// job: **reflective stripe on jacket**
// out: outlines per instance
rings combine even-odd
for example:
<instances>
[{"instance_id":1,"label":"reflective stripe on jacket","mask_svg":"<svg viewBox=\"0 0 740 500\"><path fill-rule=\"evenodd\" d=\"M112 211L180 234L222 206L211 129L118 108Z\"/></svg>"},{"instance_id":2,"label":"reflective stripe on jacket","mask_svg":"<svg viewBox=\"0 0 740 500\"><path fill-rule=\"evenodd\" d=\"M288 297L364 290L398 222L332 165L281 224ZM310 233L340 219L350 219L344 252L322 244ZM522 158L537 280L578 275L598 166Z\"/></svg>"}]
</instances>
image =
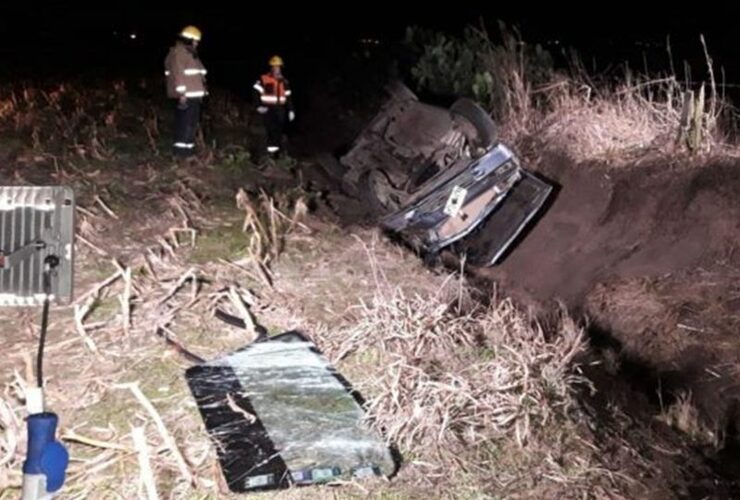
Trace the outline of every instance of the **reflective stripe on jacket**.
<instances>
[{"instance_id":1,"label":"reflective stripe on jacket","mask_svg":"<svg viewBox=\"0 0 740 500\"><path fill-rule=\"evenodd\" d=\"M207 92L205 80L205 76L207 72L204 66L198 57L196 52L183 43L178 41L170 50L165 60L165 74L167 82L167 95L171 98L178 98L183 95L189 98L201 98L205 96Z\"/></svg>"},{"instance_id":2,"label":"reflective stripe on jacket","mask_svg":"<svg viewBox=\"0 0 740 500\"><path fill-rule=\"evenodd\" d=\"M275 78L270 72L261 76L259 80L252 86L257 93L259 105L268 106L285 105L292 110L292 92L288 80L284 78Z\"/></svg>"}]
</instances>

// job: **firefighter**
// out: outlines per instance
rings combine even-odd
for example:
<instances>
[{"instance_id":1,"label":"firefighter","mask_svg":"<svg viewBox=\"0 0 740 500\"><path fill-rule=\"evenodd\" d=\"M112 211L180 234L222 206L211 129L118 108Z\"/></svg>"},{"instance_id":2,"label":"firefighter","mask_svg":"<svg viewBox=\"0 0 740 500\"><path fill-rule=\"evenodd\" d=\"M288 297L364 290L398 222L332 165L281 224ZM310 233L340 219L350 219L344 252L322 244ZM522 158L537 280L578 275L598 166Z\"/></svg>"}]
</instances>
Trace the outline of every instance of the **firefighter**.
<instances>
[{"instance_id":1,"label":"firefighter","mask_svg":"<svg viewBox=\"0 0 740 500\"><path fill-rule=\"evenodd\" d=\"M267 139L267 153L274 157L280 153L283 135L287 122L292 122L295 118L295 113L293 108L292 93L288 80L282 75L283 61L280 56L276 55L269 60L270 71L260 77L253 87L256 92L257 112L263 116Z\"/></svg>"},{"instance_id":2,"label":"firefighter","mask_svg":"<svg viewBox=\"0 0 740 500\"><path fill-rule=\"evenodd\" d=\"M189 156L195 153L195 138L200 116L202 102L207 93L205 77L207 71L198 56L197 48L202 36L201 31L194 26L187 26L180 33L176 42L170 49L165 61L165 72L167 83L167 96L174 101L175 110L173 151L176 156Z\"/></svg>"}]
</instances>

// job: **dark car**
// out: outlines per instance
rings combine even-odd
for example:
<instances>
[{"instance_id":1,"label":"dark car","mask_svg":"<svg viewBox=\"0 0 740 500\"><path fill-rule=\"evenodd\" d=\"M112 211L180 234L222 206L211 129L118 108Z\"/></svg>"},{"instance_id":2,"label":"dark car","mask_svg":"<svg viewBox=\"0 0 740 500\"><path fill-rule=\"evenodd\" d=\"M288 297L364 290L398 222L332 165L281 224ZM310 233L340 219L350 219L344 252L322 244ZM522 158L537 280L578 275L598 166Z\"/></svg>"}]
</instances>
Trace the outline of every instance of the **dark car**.
<instances>
[{"instance_id":1,"label":"dark car","mask_svg":"<svg viewBox=\"0 0 740 500\"><path fill-rule=\"evenodd\" d=\"M458 247L466 252L470 260L480 265L494 265L542 207L552 191L552 186L524 169L512 151L498 142L495 123L483 109L470 99L460 98L448 109L420 102L414 93L400 83L388 87L390 97L355 140L348 152L338 159L343 169L342 184L346 191L364 200L383 228L397 234L420 251L433 254L460 240Z\"/></svg>"}]
</instances>

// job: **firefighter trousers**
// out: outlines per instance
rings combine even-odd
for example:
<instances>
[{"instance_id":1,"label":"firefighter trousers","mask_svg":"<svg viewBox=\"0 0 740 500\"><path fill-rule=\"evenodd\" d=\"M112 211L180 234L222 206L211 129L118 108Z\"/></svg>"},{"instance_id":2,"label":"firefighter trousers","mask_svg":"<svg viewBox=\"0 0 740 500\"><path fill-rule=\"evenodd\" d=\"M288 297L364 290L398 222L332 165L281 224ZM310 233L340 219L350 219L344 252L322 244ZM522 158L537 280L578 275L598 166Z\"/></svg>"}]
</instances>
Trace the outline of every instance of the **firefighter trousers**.
<instances>
[{"instance_id":1,"label":"firefighter trousers","mask_svg":"<svg viewBox=\"0 0 740 500\"><path fill-rule=\"evenodd\" d=\"M195 151L195 138L200 117L201 105L201 99L187 99L185 103L175 102L174 137L173 146L173 150L176 155L185 156L192 155Z\"/></svg>"},{"instance_id":2,"label":"firefighter trousers","mask_svg":"<svg viewBox=\"0 0 740 500\"><path fill-rule=\"evenodd\" d=\"M282 140L287 122L288 114L286 106L269 106L267 111L263 116L267 139L267 149L268 153L275 154L280 151L282 144Z\"/></svg>"}]
</instances>

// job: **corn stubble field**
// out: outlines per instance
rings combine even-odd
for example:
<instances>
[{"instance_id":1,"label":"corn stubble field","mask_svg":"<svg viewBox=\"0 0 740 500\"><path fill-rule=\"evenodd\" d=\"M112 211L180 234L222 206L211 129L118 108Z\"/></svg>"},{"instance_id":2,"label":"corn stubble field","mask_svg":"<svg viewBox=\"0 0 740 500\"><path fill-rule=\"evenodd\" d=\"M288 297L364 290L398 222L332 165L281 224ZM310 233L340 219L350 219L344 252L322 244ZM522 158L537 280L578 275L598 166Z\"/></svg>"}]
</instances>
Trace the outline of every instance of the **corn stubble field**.
<instances>
[{"instance_id":1,"label":"corn stubble field","mask_svg":"<svg viewBox=\"0 0 740 500\"><path fill-rule=\"evenodd\" d=\"M302 330L366 399L367 423L399 450L403 461L396 477L286 490L283 498L367 497L394 498L665 498L712 493L719 477L706 458L724 445L723 424L695 403L690 385L656 407L625 381L624 365L641 346L615 334L623 345L615 350L593 343L591 325L571 303L551 304L547 315L514 300L491 281L470 280L460 269L426 268L415 255L389 241L361 220L348 220L337 207L352 202L310 180L311 162L289 158L258 163L233 138L243 136L253 118L239 99L217 91L212 98L209 133L199 138L200 156L183 163L168 158L168 111L151 101L152 83L115 81L82 88L70 83L7 85L0 93L0 176L4 184L62 184L74 187L77 196L75 301L72 306L52 309L47 350L47 398L61 420L60 434L73 457L63 498L138 498L154 487L162 498L230 498L216 455L182 375L191 364L184 351L209 360L244 346L256 337L259 323L271 334L294 329ZM555 155L574 169L607 176L657 162L690 163L695 170L737 157L724 123L732 111L710 87L690 96L676 79L628 76L619 86L598 86L581 77L548 74L548 81L533 83L511 38L500 45L485 45L492 90L486 94L502 125L502 135L535 170ZM24 449L24 389L30 383L40 319L36 310L3 309L3 357L0 380L0 498L18 498ZM635 282L604 283L586 299L618 330L613 319L646 303L669 304L673 284ZM247 319L247 330L229 327L212 316L217 307ZM734 276L734 259L728 255L726 275Z\"/></svg>"}]
</instances>

